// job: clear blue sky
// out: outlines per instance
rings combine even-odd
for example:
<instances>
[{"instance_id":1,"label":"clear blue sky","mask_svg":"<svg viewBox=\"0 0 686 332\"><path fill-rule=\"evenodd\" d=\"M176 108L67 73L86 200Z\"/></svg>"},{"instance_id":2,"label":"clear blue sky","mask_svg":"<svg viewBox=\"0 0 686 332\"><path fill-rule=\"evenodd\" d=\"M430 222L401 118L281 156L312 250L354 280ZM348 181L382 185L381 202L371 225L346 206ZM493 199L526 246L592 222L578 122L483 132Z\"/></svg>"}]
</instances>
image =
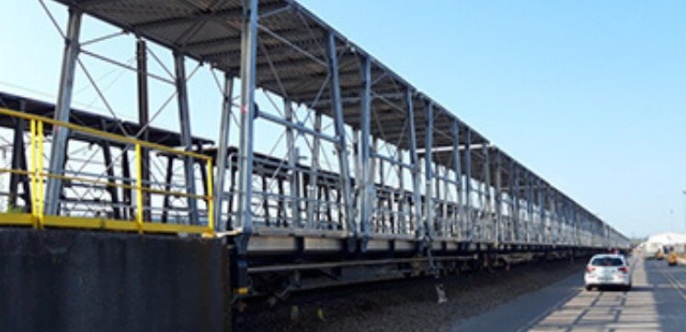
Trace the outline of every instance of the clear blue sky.
<instances>
[{"instance_id":1,"label":"clear blue sky","mask_svg":"<svg viewBox=\"0 0 686 332\"><path fill-rule=\"evenodd\" d=\"M683 231L686 223L686 197L682 193L686 186L686 1L492 1L302 0L303 4L345 35L458 116L512 156L627 235L641 236L672 229ZM5 0L0 20L3 42L0 46L0 90L22 92L18 87L54 96L61 53L61 42L37 1Z\"/></svg>"}]
</instances>

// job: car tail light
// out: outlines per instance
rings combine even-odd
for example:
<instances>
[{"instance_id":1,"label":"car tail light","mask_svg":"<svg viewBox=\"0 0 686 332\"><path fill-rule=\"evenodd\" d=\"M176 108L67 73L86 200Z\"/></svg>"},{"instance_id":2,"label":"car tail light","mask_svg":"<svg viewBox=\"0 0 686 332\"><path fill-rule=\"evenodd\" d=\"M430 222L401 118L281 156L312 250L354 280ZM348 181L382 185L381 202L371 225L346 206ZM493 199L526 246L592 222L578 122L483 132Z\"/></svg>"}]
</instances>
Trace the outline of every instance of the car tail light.
<instances>
[{"instance_id":1,"label":"car tail light","mask_svg":"<svg viewBox=\"0 0 686 332\"><path fill-rule=\"evenodd\" d=\"M624 273L628 273L629 271L628 267L624 266L626 267L622 267L618 268L618 270Z\"/></svg>"},{"instance_id":2,"label":"car tail light","mask_svg":"<svg viewBox=\"0 0 686 332\"><path fill-rule=\"evenodd\" d=\"M586 272L589 273L593 272L595 269L594 267L588 266L586 268Z\"/></svg>"}]
</instances>

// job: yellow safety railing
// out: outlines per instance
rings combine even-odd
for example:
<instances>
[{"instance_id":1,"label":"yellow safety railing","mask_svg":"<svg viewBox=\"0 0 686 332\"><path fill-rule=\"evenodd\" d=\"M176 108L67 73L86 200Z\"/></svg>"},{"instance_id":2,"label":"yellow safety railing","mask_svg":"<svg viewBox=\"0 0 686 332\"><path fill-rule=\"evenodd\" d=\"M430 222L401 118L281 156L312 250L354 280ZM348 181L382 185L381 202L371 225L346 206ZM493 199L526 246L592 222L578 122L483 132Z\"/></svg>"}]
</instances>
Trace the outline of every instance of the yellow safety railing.
<instances>
[{"instance_id":1,"label":"yellow safety railing","mask_svg":"<svg viewBox=\"0 0 686 332\"><path fill-rule=\"evenodd\" d=\"M0 173L11 173L30 177L31 199L31 213L19 213L12 211L0 214L0 225L29 225L35 228L56 227L99 229L118 231L176 233L195 233L213 236L214 232L213 197L212 198L213 168L211 157L193 152L174 149L163 145L114 134L70 123L63 122L48 118L4 108L0 108L0 115L28 121L30 125L29 160L28 170L0 168ZM53 126L53 133L56 127L63 127L73 131L124 144L134 146L136 160L135 185L117 184L110 181L58 174L46 173L44 166L44 127L46 123ZM45 183L48 178L94 184L131 190L136 192L136 211L135 220L117 220L101 218L45 215L44 210ZM147 187L143 185L142 148L184 157L190 157L204 161L207 168L207 195L190 194L185 192L161 190ZM153 222L149 220L144 220L144 208L143 197L144 193L167 195L205 201L207 210L207 225L200 226Z\"/></svg>"}]
</instances>

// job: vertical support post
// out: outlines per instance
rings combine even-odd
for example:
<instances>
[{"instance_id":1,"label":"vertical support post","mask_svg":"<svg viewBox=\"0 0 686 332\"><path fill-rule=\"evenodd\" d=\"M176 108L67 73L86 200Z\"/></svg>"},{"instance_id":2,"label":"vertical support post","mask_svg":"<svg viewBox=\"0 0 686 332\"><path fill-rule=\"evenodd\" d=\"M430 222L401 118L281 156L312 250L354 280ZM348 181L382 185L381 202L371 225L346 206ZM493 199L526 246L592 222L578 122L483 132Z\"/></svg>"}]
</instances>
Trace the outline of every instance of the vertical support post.
<instances>
[{"instance_id":1,"label":"vertical support post","mask_svg":"<svg viewBox=\"0 0 686 332\"><path fill-rule=\"evenodd\" d=\"M181 142L185 151L192 151L192 142L190 118L186 80L186 75L184 59L184 55L180 53L174 53L176 79L175 81L177 92L179 119L181 138ZM184 156L184 168L185 184L187 192L192 195L196 194L195 178L194 173L194 158L188 156ZM189 211L190 225L199 225L197 206L197 202L195 198L189 197L187 201Z\"/></svg>"},{"instance_id":2,"label":"vertical support post","mask_svg":"<svg viewBox=\"0 0 686 332\"><path fill-rule=\"evenodd\" d=\"M527 242L532 242L532 232L534 220L534 214L533 207L534 209L533 184L533 178L531 173L527 172L525 176L526 176L527 196L527 228L526 226L527 232Z\"/></svg>"},{"instance_id":3,"label":"vertical support post","mask_svg":"<svg viewBox=\"0 0 686 332\"><path fill-rule=\"evenodd\" d=\"M313 138L313 145L312 158L310 167L307 199L307 227L314 229L315 225L315 215L319 215L319 200L317 196L319 192L318 188L319 168L319 158L321 147L321 141L318 135ZM315 113L315 120L314 129L317 133L321 133L322 123L322 117L320 113ZM320 220L316 220L317 224Z\"/></svg>"},{"instance_id":4,"label":"vertical support post","mask_svg":"<svg viewBox=\"0 0 686 332\"><path fill-rule=\"evenodd\" d=\"M440 190L445 188L444 184L442 187L443 182L441 173L443 168L437 164L433 164L434 168L433 170L434 176L434 191L435 191L433 200L434 212L434 226L433 233L435 237L441 236L445 236L445 227L447 222L445 218L445 214L444 207L447 205L443 203L447 202L447 200L444 196L447 190Z\"/></svg>"},{"instance_id":5,"label":"vertical support post","mask_svg":"<svg viewBox=\"0 0 686 332\"><path fill-rule=\"evenodd\" d=\"M230 132L232 108L233 79L230 75L226 74L224 78L224 86L222 111L220 118L220 126L218 144L218 149L215 162L216 164L216 170L214 180L213 203L214 211L207 211L214 214L215 228L218 231L228 230L227 225L228 219L223 219L221 215L225 183L225 177L227 165L227 158Z\"/></svg>"},{"instance_id":6,"label":"vertical support post","mask_svg":"<svg viewBox=\"0 0 686 332\"><path fill-rule=\"evenodd\" d=\"M454 120L451 127L451 132L453 144L453 170L455 174L456 189L457 195L457 212L456 221L459 227L458 238L462 239L463 233L465 228L464 225L464 208L463 203L462 180L462 171L460 149L460 125L458 121Z\"/></svg>"},{"instance_id":7,"label":"vertical support post","mask_svg":"<svg viewBox=\"0 0 686 332\"><path fill-rule=\"evenodd\" d=\"M434 223L435 219L434 182L433 153L434 104L430 101L425 101L425 132L424 147L425 153L424 155L425 189L424 193L425 197L424 214L426 227L429 240L433 239L435 235Z\"/></svg>"},{"instance_id":8,"label":"vertical support post","mask_svg":"<svg viewBox=\"0 0 686 332\"><path fill-rule=\"evenodd\" d=\"M360 199L358 207L360 211L360 230L364 239L363 244L369 238L371 225L370 224L372 201L372 195L374 190L371 171L371 149L370 145L371 137L371 61L368 55L364 55L362 61L362 82L361 101L360 128L359 151L361 171Z\"/></svg>"},{"instance_id":9,"label":"vertical support post","mask_svg":"<svg viewBox=\"0 0 686 332\"><path fill-rule=\"evenodd\" d=\"M128 147L123 147L121 156L122 160L121 164L122 168L122 182L124 186L123 191L123 202L126 206L123 217L125 219L134 219L133 210L132 189L132 185L136 185L132 181L132 179L129 161L129 154Z\"/></svg>"},{"instance_id":10,"label":"vertical support post","mask_svg":"<svg viewBox=\"0 0 686 332\"><path fill-rule=\"evenodd\" d=\"M422 215L422 204L420 190L420 165L418 160L416 132L414 118L413 92L409 87L405 93L407 112L407 119L409 127L410 155L410 163L412 166L412 180L414 216L416 234L416 238L420 243L424 240L425 232Z\"/></svg>"},{"instance_id":11,"label":"vertical support post","mask_svg":"<svg viewBox=\"0 0 686 332\"><path fill-rule=\"evenodd\" d=\"M38 181L41 181L38 177L36 164L37 144L36 145L37 135L36 120L32 119L30 121L30 157L29 170L28 168L31 184L31 190L34 194L31 203L31 210L34 220L33 225L35 229L39 227L39 211L38 203L39 205L38 192Z\"/></svg>"},{"instance_id":12,"label":"vertical support post","mask_svg":"<svg viewBox=\"0 0 686 332\"><path fill-rule=\"evenodd\" d=\"M24 144L23 141L25 124L26 120L19 118L14 119L15 123L13 141L11 164L11 168L14 170L26 170L26 168L22 168L22 158L25 158ZM19 190L19 185L21 178L26 176L16 173L10 173L10 179L8 203L13 209L17 207L17 201ZM25 200L25 205L29 206L29 200ZM22 102L21 109L23 111L25 102ZM24 197L26 197L27 192L24 192Z\"/></svg>"},{"instance_id":13,"label":"vertical support post","mask_svg":"<svg viewBox=\"0 0 686 332\"><path fill-rule=\"evenodd\" d=\"M207 174L207 179L205 179L206 187L206 196L210 196L209 199L206 200L207 208L207 215L208 219L207 221L208 225L207 226L209 234L214 234L216 227L215 221L214 206L215 202L212 196L214 192L213 183L213 164L212 159L206 159L206 170L203 174Z\"/></svg>"},{"instance_id":14,"label":"vertical support post","mask_svg":"<svg viewBox=\"0 0 686 332\"><path fill-rule=\"evenodd\" d=\"M168 222L169 211L171 207L171 198L169 194L168 194L171 189L171 187L173 176L173 170L174 170L173 166L175 158L172 154L167 159L167 164L165 176L165 185L164 189L165 193L163 199L163 207L161 219L162 224Z\"/></svg>"},{"instance_id":15,"label":"vertical support post","mask_svg":"<svg viewBox=\"0 0 686 332\"><path fill-rule=\"evenodd\" d=\"M253 145L254 129L255 107L254 100L256 73L257 35L258 7L258 0L243 0L243 21L241 41L241 71L240 75L241 83L241 122L240 126L241 130L239 146L239 195L238 222L245 236L239 242L238 251L242 252L247 249L247 238L252 232L252 210L251 206L252 196Z\"/></svg>"},{"instance_id":16,"label":"vertical support post","mask_svg":"<svg viewBox=\"0 0 686 332\"><path fill-rule=\"evenodd\" d=\"M474 231L472 207L472 166L471 155L472 135L471 130L468 129L466 132L466 146L464 151L465 155L465 176L466 212L466 221L467 225L466 229L468 232L466 236L468 240L472 240Z\"/></svg>"},{"instance_id":17,"label":"vertical support post","mask_svg":"<svg viewBox=\"0 0 686 332\"><path fill-rule=\"evenodd\" d=\"M511 183L510 187L515 189L512 190L513 208L513 225L512 229L513 231L514 241L519 242L522 240L521 238L520 197L520 185L519 168L511 159L510 167L512 176Z\"/></svg>"},{"instance_id":18,"label":"vertical support post","mask_svg":"<svg viewBox=\"0 0 686 332\"><path fill-rule=\"evenodd\" d=\"M329 32L327 47L327 57L330 76L330 88L332 108L334 117L335 132L338 139L337 149L340 169L340 177L343 194L343 202L345 213L346 227L347 231L355 233L359 231L355 224L355 220L353 212L351 194L352 194L349 167L349 159L346 138L339 77L338 61L335 36L333 32Z\"/></svg>"},{"instance_id":19,"label":"vertical support post","mask_svg":"<svg viewBox=\"0 0 686 332\"><path fill-rule=\"evenodd\" d=\"M145 141L149 141L149 131L148 129L149 117L147 69L147 48L144 40L138 38L137 45L137 69L138 91L138 117L139 125L144 128L141 139ZM149 152L147 148L142 148L141 154L142 162L142 168L141 173L143 186L146 187L150 186L150 165ZM151 197L149 191L143 192L143 203L142 207L144 220L151 221L151 210L150 212Z\"/></svg>"},{"instance_id":20,"label":"vertical support post","mask_svg":"<svg viewBox=\"0 0 686 332\"><path fill-rule=\"evenodd\" d=\"M546 206L545 190L543 182L539 179L537 181L538 204L540 209L539 214L539 220L540 226L539 224L540 239L541 243L547 243L546 238L546 209L545 204Z\"/></svg>"},{"instance_id":21,"label":"vertical support post","mask_svg":"<svg viewBox=\"0 0 686 332\"><path fill-rule=\"evenodd\" d=\"M486 215L485 221L489 228L491 228L490 232L484 234L484 240L495 241L495 236L494 238L495 230L494 220L493 213L493 197L491 194L491 166L488 143L484 143L482 146L482 151L484 158L483 164L484 184L484 198L485 205L484 212ZM486 238L487 235L490 238Z\"/></svg>"},{"instance_id":22,"label":"vertical support post","mask_svg":"<svg viewBox=\"0 0 686 332\"><path fill-rule=\"evenodd\" d=\"M45 172L44 171L44 143L45 139L44 130L44 121L37 121L37 129L38 139L37 144L38 150L36 151L38 156L37 165L37 170L40 177L44 177ZM39 227L43 229L44 217L45 213L44 210L45 202L40 201L40 200L44 198L44 183L43 179L39 179L38 186L38 192L36 195L39 201L38 207L38 219Z\"/></svg>"},{"instance_id":23,"label":"vertical support post","mask_svg":"<svg viewBox=\"0 0 686 332\"><path fill-rule=\"evenodd\" d=\"M81 24L82 12L78 9L70 7L69 12L69 19L68 23L59 89L58 100L56 106L54 119L63 122L69 122L75 70L79 51L79 40ZM58 175L62 175L64 168L65 159L67 152L67 143L69 132L68 128L56 126L53 129L53 136L48 173ZM45 211L47 214L54 215L58 213L59 201L61 189L61 179L58 177L48 177L47 182L47 187L45 199Z\"/></svg>"},{"instance_id":24,"label":"vertical support post","mask_svg":"<svg viewBox=\"0 0 686 332\"><path fill-rule=\"evenodd\" d=\"M408 233L407 218L405 214L405 208L406 204L405 197L405 183L404 185L405 169L403 160L404 158L403 151L398 148L397 158L398 164L398 177L397 204L396 203L397 208L399 228L398 230L399 234L403 234L404 235Z\"/></svg>"},{"instance_id":25,"label":"vertical support post","mask_svg":"<svg viewBox=\"0 0 686 332\"><path fill-rule=\"evenodd\" d=\"M502 224L502 168L501 170L502 162L502 158L499 152L495 156L495 181L494 185L495 195L495 239L494 239L496 243L502 243L502 230L501 232Z\"/></svg>"},{"instance_id":26,"label":"vertical support post","mask_svg":"<svg viewBox=\"0 0 686 332\"><path fill-rule=\"evenodd\" d=\"M288 157L288 162L290 175L289 180L289 185L290 207L292 219L291 221L294 226L301 227L300 212L300 198L297 192L299 187L297 166L299 157L299 153L296 147L295 137L293 128L289 126L286 129L286 133ZM286 119L289 123L293 123L294 117L291 100L285 99L284 102L285 115Z\"/></svg>"},{"instance_id":27,"label":"vertical support post","mask_svg":"<svg viewBox=\"0 0 686 332\"><path fill-rule=\"evenodd\" d=\"M143 233L143 220L144 216L143 195L143 188L142 167L141 148L140 144L135 144L136 164L136 199L137 203L136 214L136 221L138 228L139 233Z\"/></svg>"}]
</instances>

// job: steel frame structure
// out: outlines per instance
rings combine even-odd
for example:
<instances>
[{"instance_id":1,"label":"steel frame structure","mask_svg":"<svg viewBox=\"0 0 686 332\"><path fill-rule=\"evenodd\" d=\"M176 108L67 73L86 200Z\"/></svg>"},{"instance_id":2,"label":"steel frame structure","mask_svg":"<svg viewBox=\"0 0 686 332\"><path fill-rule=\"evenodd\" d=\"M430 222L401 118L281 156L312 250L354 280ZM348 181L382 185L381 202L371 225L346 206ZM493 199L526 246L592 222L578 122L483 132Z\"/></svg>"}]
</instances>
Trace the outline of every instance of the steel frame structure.
<instances>
[{"instance_id":1,"label":"steel frame structure","mask_svg":"<svg viewBox=\"0 0 686 332\"><path fill-rule=\"evenodd\" d=\"M139 137L151 139L147 78L169 81L175 88L180 126L177 145L182 149L214 156L216 166L212 194L215 218L218 233L232 237L239 257L289 252L333 252L344 253L405 252L409 255L425 252L465 252L483 250L523 250L541 247L600 248L629 246L626 237L498 148L471 127L293 0L239 0L211 1L141 0L54 0L68 7L69 13L59 92L53 118L62 121L73 121L71 103L75 73L82 53L113 63L106 56L85 52L80 37L82 15L88 15L132 33L137 46ZM190 108L185 60L196 61L224 74L220 95L223 99L216 146L208 147L211 141L192 138L191 124L204 114ZM184 156L180 180L175 180L174 157L167 157L165 186L181 186L190 194L197 193L198 160ZM173 53L174 73L169 80L146 72L146 42L161 46ZM54 174L64 174L70 133L60 126L53 132L49 168ZM45 213L60 215L60 193L65 185L56 176L47 181ZM189 198L185 223L192 225L202 224L200 207ZM133 199L129 194L110 191L112 204ZM147 156L142 177L149 183L152 170ZM15 127L14 145L20 147L22 127ZM12 167L20 168L27 163L13 156ZM25 180L12 176L11 186L16 189ZM164 199L164 211L171 209L170 196ZM124 209L116 209L118 215L129 213ZM114 177L110 167L106 175ZM25 187L22 195L31 195ZM104 157L111 164L108 151Z\"/></svg>"}]
</instances>

